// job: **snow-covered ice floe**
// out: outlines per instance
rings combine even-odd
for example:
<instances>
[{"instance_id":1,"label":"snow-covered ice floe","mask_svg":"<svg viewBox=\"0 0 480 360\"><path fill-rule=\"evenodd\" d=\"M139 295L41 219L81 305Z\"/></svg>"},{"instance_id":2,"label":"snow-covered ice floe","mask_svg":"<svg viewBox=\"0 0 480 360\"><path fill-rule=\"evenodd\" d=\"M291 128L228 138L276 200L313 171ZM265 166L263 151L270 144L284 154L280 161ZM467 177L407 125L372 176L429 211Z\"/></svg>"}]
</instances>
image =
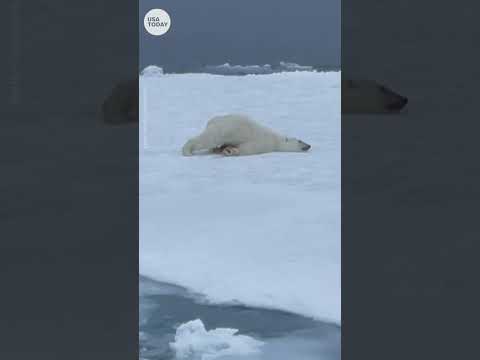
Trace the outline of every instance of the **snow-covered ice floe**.
<instances>
[{"instance_id":1,"label":"snow-covered ice floe","mask_svg":"<svg viewBox=\"0 0 480 360\"><path fill-rule=\"evenodd\" d=\"M232 65L228 63L220 65L208 65L203 68L203 72L212 74L231 75L263 74L269 74L283 72L308 71L315 71L313 66L308 66L300 65L295 63L282 61L277 65L272 65L268 64L260 65Z\"/></svg>"},{"instance_id":2,"label":"snow-covered ice floe","mask_svg":"<svg viewBox=\"0 0 480 360\"><path fill-rule=\"evenodd\" d=\"M267 64L263 65L232 65L227 63L220 65L207 65L202 69L205 73L227 75L235 75L258 74L270 74L274 72L271 65Z\"/></svg>"},{"instance_id":3,"label":"snow-covered ice floe","mask_svg":"<svg viewBox=\"0 0 480 360\"><path fill-rule=\"evenodd\" d=\"M162 75L164 74L163 68L155 65L150 65L146 67L141 71L140 75L146 77L152 77Z\"/></svg>"},{"instance_id":4,"label":"snow-covered ice floe","mask_svg":"<svg viewBox=\"0 0 480 360\"><path fill-rule=\"evenodd\" d=\"M258 353L260 348L264 343L246 335L237 334L238 330L225 328L218 328L210 330L206 330L202 321L198 319L190 321L179 326L176 331L175 341L170 344L171 348L173 349L178 360L212 360L223 356L232 355L246 355Z\"/></svg>"},{"instance_id":5,"label":"snow-covered ice floe","mask_svg":"<svg viewBox=\"0 0 480 360\"><path fill-rule=\"evenodd\" d=\"M281 61L279 67L281 71L314 71L313 67L311 66L307 66L296 64L297 63L285 62Z\"/></svg>"},{"instance_id":6,"label":"snow-covered ice floe","mask_svg":"<svg viewBox=\"0 0 480 360\"><path fill-rule=\"evenodd\" d=\"M208 301L219 304L240 303L250 306L284 310L340 325L341 292L340 241L340 72L285 72L268 75L226 76L206 74L168 74L158 77L141 77L140 225L140 273L153 279L180 285L205 296ZM201 132L211 117L227 113L244 113L261 123L279 132L302 139L313 146L308 153L275 153L244 157L225 158L217 155L182 158L181 148L187 139Z\"/></svg>"},{"instance_id":7,"label":"snow-covered ice floe","mask_svg":"<svg viewBox=\"0 0 480 360\"><path fill-rule=\"evenodd\" d=\"M278 64L273 65L269 64L257 65L243 65L226 63L218 65L206 65L200 68L190 71L192 73L204 73L220 75L263 75L284 72L295 72L304 71L313 72L317 70L314 67L309 65L301 65L291 62L280 61ZM165 74L163 68L155 65L149 65L140 72L140 75L145 76L157 76Z\"/></svg>"}]
</instances>

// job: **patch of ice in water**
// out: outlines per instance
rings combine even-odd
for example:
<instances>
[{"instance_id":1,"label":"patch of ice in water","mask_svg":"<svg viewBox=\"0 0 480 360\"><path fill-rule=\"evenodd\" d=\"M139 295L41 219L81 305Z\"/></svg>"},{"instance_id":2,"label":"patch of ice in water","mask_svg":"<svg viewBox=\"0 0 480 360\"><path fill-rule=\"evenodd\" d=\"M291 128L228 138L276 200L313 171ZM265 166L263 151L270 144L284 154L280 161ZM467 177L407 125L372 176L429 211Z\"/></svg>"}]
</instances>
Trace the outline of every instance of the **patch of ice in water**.
<instances>
[{"instance_id":1,"label":"patch of ice in water","mask_svg":"<svg viewBox=\"0 0 480 360\"><path fill-rule=\"evenodd\" d=\"M271 65L267 64L263 65L233 65L226 63L222 65L209 65L205 66L203 70L208 73L226 75L236 75L259 74L269 74L273 73L273 69L272 69Z\"/></svg>"},{"instance_id":2,"label":"patch of ice in water","mask_svg":"<svg viewBox=\"0 0 480 360\"><path fill-rule=\"evenodd\" d=\"M280 69L283 71L314 71L314 70L313 66L305 66L294 63L289 62L285 62L281 61L280 64Z\"/></svg>"},{"instance_id":3,"label":"patch of ice in water","mask_svg":"<svg viewBox=\"0 0 480 360\"><path fill-rule=\"evenodd\" d=\"M182 324L177 328L174 342L170 343L171 348L175 353L178 360L209 360L216 359L222 356L235 355L246 355L258 353L260 348L264 343L246 335L238 335L236 329L218 328L207 331L202 321L198 319Z\"/></svg>"}]
</instances>

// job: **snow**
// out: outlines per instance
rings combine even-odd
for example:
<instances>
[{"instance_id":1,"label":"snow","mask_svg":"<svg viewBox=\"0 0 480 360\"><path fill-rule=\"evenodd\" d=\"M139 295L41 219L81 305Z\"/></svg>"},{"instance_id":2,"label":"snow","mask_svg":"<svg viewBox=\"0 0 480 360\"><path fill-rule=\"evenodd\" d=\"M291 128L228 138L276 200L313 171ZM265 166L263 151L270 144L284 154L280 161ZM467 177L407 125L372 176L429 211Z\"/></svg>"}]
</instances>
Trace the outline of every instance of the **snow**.
<instances>
[{"instance_id":1,"label":"snow","mask_svg":"<svg viewBox=\"0 0 480 360\"><path fill-rule=\"evenodd\" d=\"M288 72L265 75L225 76L206 74L167 74L156 77L141 77L140 226L140 274L159 281L173 283L205 296L208 301L216 303L236 303L283 310L339 324L341 303L340 257L340 72ZM244 157L225 158L217 155L181 157L181 148L187 139L199 133L211 117L228 113L245 113L262 124L282 133L299 138L313 146L308 153L274 153Z\"/></svg>"},{"instance_id":2,"label":"snow","mask_svg":"<svg viewBox=\"0 0 480 360\"><path fill-rule=\"evenodd\" d=\"M232 355L250 355L258 352L263 343L249 336L237 334L238 330L225 328L218 328L207 331L202 321L198 319L182 324L177 328L174 342L170 343L171 348L173 349L178 360L212 360L223 356Z\"/></svg>"}]
</instances>

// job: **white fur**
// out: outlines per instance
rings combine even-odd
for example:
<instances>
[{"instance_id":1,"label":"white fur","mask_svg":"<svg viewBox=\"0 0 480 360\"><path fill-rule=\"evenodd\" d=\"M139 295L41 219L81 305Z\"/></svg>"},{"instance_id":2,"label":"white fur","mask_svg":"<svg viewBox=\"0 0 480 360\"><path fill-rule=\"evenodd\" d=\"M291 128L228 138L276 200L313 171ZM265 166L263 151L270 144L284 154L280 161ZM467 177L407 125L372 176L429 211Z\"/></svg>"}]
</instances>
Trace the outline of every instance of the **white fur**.
<instances>
[{"instance_id":1,"label":"white fur","mask_svg":"<svg viewBox=\"0 0 480 360\"><path fill-rule=\"evenodd\" d=\"M224 155L249 155L280 151L289 152L295 152L306 151L305 146L310 146L296 139L283 136L270 129L258 124L245 115L229 114L231 115L218 116L211 119L208 123L204 131L199 135L187 141L182 150L183 156L191 156L196 152L204 150L211 151L216 148L227 145L235 149L235 152L224 152Z\"/></svg>"}]
</instances>

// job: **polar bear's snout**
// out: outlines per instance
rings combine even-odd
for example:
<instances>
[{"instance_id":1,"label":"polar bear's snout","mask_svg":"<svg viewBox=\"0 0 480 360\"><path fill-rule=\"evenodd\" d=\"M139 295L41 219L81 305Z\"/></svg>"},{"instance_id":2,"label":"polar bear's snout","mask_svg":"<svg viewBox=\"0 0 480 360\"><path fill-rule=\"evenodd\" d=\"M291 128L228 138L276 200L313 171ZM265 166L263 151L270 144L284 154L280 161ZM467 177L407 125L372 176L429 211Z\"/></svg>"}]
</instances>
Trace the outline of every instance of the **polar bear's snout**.
<instances>
[{"instance_id":1,"label":"polar bear's snout","mask_svg":"<svg viewBox=\"0 0 480 360\"><path fill-rule=\"evenodd\" d=\"M303 151L308 151L311 147L312 146L308 144L300 140L299 139L299 143L301 147L302 152Z\"/></svg>"}]
</instances>

